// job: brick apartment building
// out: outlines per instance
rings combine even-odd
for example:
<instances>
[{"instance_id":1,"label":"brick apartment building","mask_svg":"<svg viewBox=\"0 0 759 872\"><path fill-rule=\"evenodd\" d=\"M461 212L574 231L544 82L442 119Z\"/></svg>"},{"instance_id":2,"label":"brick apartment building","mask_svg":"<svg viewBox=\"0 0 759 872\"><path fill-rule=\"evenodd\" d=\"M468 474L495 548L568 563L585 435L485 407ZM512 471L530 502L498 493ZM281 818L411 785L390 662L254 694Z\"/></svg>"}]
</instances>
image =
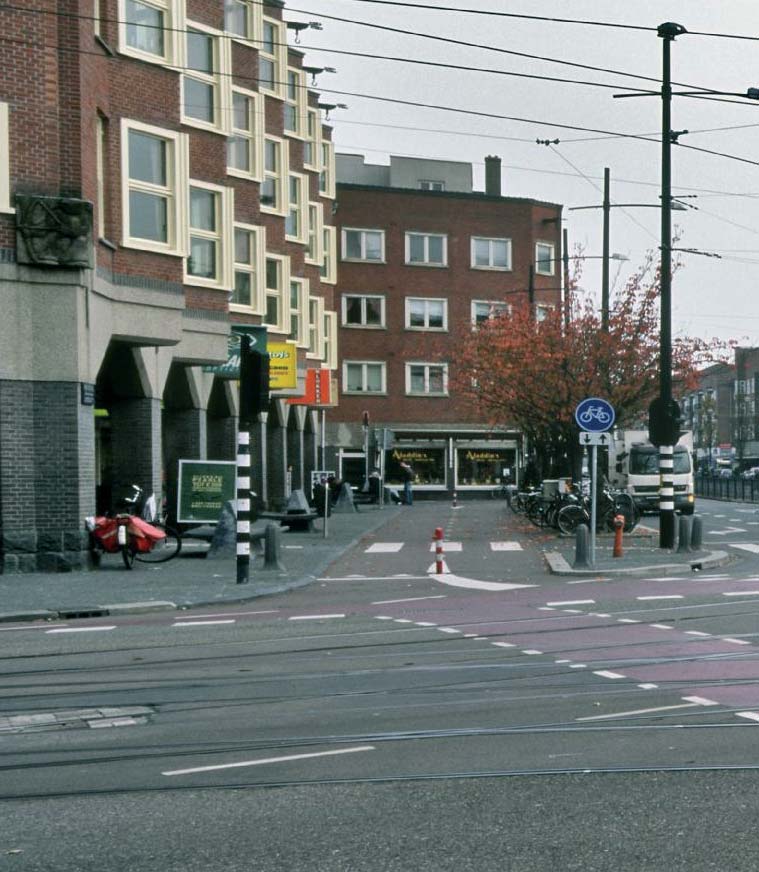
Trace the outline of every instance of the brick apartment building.
<instances>
[{"instance_id":1,"label":"brick apartment building","mask_svg":"<svg viewBox=\"0 0 759 872\"><path fill-rule=\"evenodd\" d=\"M178 458L235 459L238 398L234 368L227 366L232 325L241 325L282 344L296 357L296 384L275 393L253 436L254 488L269 504L283 500L289 486L300 487L318 462L316 406L290 404L286 398L304 394L307 370L336 367L336 232L332 220L335 184L333 147L299 52L288 47L282 4L268 0L41 0L26 12L20 3L0 10L3 62L0 72L0 522L0 572L65 569L87 561L83 519L137 482L149 492L167 493L173 514Z\"/></svg>"},{"instance_id":2,"label":"brick apartment building","mask_svg":"<svg viewBox=\"0 0 759 872\"><path fill-rule=\"evenodd\" d=\"M425 497L477 494L504 480L504 469L515 480L524 462L521 434L507 424L495 428L475 418L449 388L457 347L466 342L478 322L506 311L518 299L528 300L532 292L537 317L560 302L561 206L534 200L501 196L501 159L492 157L486 159L486 191L474 192L471 164L392 157L388 166L366 164L360 155L337 155L337 221L340 237L337 302L339 316L339 405L329 411L327 432L336 471L354 484L362 483L367 467L383 467L388 483L400 484L399 462L409 460L417 475L416 492ZM363 428L364 413L368 413L369 427Z\"/></svg>"}]
</instances>

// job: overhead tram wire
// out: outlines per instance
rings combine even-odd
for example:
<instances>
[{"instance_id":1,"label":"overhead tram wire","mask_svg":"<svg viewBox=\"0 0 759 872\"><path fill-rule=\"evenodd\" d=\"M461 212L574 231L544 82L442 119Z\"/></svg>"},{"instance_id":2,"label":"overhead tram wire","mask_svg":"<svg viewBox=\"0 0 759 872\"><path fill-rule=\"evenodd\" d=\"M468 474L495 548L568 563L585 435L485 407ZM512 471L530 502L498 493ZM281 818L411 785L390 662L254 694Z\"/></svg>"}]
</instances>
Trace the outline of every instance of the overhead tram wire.
<instances>
[{"instance_id":1,"label":"overhead tram wire","mask_svg":"<svg viewBox=\"0 0 759 872\"><path fill-rule=\"evenodd\" d=\"M657 28L643 25L629 24L618 22L566 18L555 16L540 16L521 13L510 13L493 10L475 10L457 7L405 2L401 0L351 0L351 2L400 7L440 12L454 12L463 14L476 15L538 21L549 23L571 24L592 27L600 27L612 29L632 30L642 32L656 32ZM718 32L688 30L688 35L706 37L747 41L759 41L759 37L745 34L734 34ZM275 5L266 1L262 0L264 6Z\"/></svg>"}]
</instances>

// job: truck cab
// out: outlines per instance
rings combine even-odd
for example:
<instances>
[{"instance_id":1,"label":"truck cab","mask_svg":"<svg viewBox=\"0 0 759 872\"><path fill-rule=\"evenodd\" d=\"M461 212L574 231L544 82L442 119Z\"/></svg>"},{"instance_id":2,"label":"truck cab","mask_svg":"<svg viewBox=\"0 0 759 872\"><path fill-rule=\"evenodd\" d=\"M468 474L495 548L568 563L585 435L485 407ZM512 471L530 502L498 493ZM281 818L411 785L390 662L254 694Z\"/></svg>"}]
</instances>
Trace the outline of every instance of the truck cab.
<instances>
[{"instance_id":1,"label":"truck cab","mask_svg":"<svg viewBox=\"0 0 759 872\"><path fill-rule=\"evenodd\" d=\"M641 512L658 512L660 480L658 448L649 442L645 431L624 431L617 434L611 450L610 461L610 475L612 484L630 494ZM693 467L690 433L686 433L674 448L673 465L674 497L675 509L683 514L693 514L695 507L695 497Z\"/></svg>"}]
</instances>

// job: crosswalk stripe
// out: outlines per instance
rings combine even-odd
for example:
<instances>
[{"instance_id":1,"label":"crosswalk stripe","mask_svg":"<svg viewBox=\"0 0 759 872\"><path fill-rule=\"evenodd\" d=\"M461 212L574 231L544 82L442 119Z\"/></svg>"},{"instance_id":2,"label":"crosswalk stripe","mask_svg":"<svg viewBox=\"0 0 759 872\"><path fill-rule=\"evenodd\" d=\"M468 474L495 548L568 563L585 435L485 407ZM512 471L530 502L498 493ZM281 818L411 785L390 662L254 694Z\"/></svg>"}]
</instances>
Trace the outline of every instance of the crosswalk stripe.
<instances>
[{"instance_id":1,"label":"crosswalk stripe","mask_svg":"<svg viewBox=\"0 0 759 872\"><path fill-rule=\"evenodd\" d=\"M522 551L523 549L521 543L514 541L494 541L489 543L492 551Z\"/></svg>"},{"instance_id":2,"label":"crosswalk stripe","mask_svg":"<svg viewBox=\"0 0 759 872\"><path fill-rule=\"evenodd\" d=\"M369 546L365 551L365 553L397 553L402 549L405 543L401 542L377 542Z\"/></svg>"}]
</instances>

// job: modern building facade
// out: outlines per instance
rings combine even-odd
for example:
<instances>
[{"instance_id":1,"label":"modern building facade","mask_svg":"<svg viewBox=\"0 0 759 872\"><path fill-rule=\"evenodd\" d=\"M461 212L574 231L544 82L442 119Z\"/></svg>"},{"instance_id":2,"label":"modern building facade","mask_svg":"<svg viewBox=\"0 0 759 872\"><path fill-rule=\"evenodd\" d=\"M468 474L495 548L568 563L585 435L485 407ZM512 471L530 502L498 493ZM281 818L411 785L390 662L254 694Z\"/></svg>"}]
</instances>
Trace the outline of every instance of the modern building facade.
<instances>
[{"instance_id":1,"label":"modern building facade","mask_svg":"<svg viewBox=\"0 0 759 872\"><path fill-rule=\"evenodd\" d=\"M87 563L83 518L105 509L133 483L166 498L170 516L175 513L178 459L235 460L238 401L232 332L249 331L290 361L293 378L285 379L252 433L256 491L265 503L277 505L319 465L317 405L287 400L304 394L308 371L336 368L337 316L334 305L337 232L331 222L335 197L334 153L316 93L310 91L301 53L288 46L288 27L278 0L41 0L32 11L18 5L0 9L0 24L5 38L0 76L0 514L0 572L63 570Z\"/></svg>"},{"instance_id":2,"label":"modern building facade","mask_svg":"<svg viewBox=\"0 0 759 872\"><path fill-rule=\"evenodd\" d=\"M389 483L401 484L400 462L409 461L417 474L415 493L429 498L482 493L507 479L517 480L523 463L521 434L506 422L496 428L478 419L449 386L456 366L456 351L482 320L506 313L516 300L532 300L537 318L561 300L561 205L501 195L501 160L492 156L486 160L486 191L474 191L472 164L392 157L388 166L367 164L360 155L337 155L337 219L340 257L336 303L339 316L339 405L328 413L328 443L331 448L331 464L340 476L359 486L370 468L380 467Z\"/></svg>"}]
</instances>

